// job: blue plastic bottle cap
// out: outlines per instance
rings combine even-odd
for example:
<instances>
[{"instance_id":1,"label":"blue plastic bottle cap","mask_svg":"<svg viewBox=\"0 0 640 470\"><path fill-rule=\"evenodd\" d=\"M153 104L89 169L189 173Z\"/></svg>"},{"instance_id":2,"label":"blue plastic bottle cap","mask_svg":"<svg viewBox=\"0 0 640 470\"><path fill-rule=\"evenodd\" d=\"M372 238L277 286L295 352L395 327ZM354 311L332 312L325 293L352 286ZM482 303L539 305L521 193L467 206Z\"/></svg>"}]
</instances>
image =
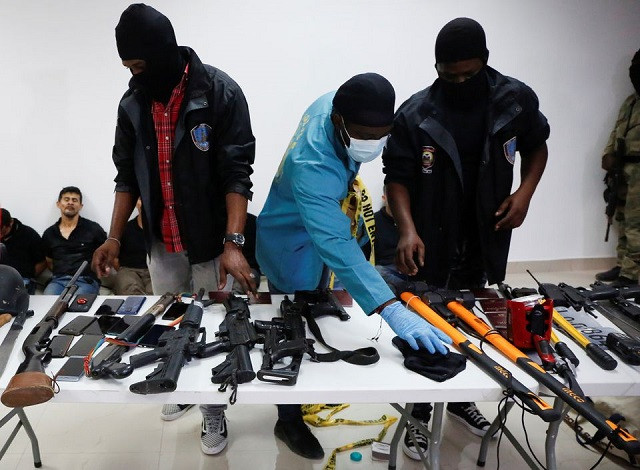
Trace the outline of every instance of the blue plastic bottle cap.
<instances>
[{"instance_id":1,"label":"blue plastic bottle cap","mask_svg":"<svg viewBox=\"0 0 640 470\"><path fill-rule=\"evenodd\" d=\"M362 460L362 454L359 452L352 452L350 455L350 459L353 461L358 462Z\"/></svg>"}]
</instances>

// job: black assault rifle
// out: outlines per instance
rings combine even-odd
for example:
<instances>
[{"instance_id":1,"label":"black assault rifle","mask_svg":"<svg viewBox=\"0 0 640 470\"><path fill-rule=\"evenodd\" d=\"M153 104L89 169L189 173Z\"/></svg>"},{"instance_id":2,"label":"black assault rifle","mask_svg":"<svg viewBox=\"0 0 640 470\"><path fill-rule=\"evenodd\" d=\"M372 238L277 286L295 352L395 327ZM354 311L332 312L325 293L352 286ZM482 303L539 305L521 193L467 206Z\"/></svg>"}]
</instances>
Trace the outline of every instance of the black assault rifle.
<instances>
[{"instance_id":1,"label":"black assault rifle","mask_svg":"<svg viewBox=\"0 0 640 470\"><path fill-rule=\"evenodd\" d=\"M313 348L314 340L306 338L306 331L301 309L305 308L306 304L299 302L292 302L286 295L280 306L281 317L268 322L256 321L256 328L264 332L263 363L257 375L259 380L284 385L296 385L302 359L305 353L309 354L313 360L317 357ZM274 369L275 364L287 357L291 358L290 364Z\"/></svg>"},{"instance_id":2,"label":"black assault rifle","mask_svg":"<svg viewBox=\"0 0 640 470\"><path fill-rule=\"evenodd\" d=\"M341 303L331 289L317 289L315 290L299 290L295 291L294 302L306 302L310 307L309 311L312 316L316 318L326 315L338 316L342 322L350 319L350 315L346 313Z\"/></svg>"},{"instance_id":3,"label":"black assault rifle","mask_svg":"<svg viewBox=\"0 0 640 470\"><path fill-rule=\"evenodd\" d=\"M219 327L219 331L215 333L219 340L204 346L201 350L199 357L209 357L220 352L229 352L224 361L212 369L212 376L211 381L215 384L221 384L218 390L224 392L229 384L232 388L232 393L229 401L232 405L236 401L238 384L252 381L256 376L252 366L249 352L255 344L263 340L263 336L259 335L251 321L250 314L247 302L241 298L231 295L225 299L223 303L227 312L223 321Z\"/></svg>"},{"instance_id":4,"label":"black assault rifle","mask_svg":"<svg viewBox=\"0 0 640 470\"><path fill-rule=\"evenodd\" d=\"M625 201L618 197L619 189L623 184L624 180L623 172L625 151L625 139L619 137L616 141L616 149L614 155L614 166L605 174L604 181L606 187L603 195L606 204L605 213L607 217L607 224L604 242L608 242L610 228L617 207L625 205Z\"/></svg>"},{"instance_id":5,"label":"black assault rifle","mask_svg":"<svg viewBox=\"0 0 640 470\"><path fill-rule=\"evenodd\" d=\"M160 336L158 344L153 350L132 356L128 364L114 364L108 375L117 378L126 378L137 368L160 360L158 367L142 381L132 384L129 388L131 392L139 394L154 394L174 391L177 386L177 382L183 367L192 357L197 356L198 351L205 343L205 335L204 328L200 326L203 314L202 297L205 289L201 289L196 297L187 308L178 329L166 331Z\"/></svg>"},{"instance_id":6,"label":"black assault rifle","mask_svg":"<svg viewBox=\"0 0 640 470\"><path fill-rule=\"evenodd\" d=\"M6 407L24 407L46 402L52 398L54 394L51 377L44 373L44 368L51 358L48 346L51 332L58 327L59 321L67 310L75 293L78 288L77 281L88 265L88 261L84 261L66 285L64 289L44 317L32 330L24 342L22 348L25 358L10 381L2 395L0 400Z\"/></svg>"}]
</instances>

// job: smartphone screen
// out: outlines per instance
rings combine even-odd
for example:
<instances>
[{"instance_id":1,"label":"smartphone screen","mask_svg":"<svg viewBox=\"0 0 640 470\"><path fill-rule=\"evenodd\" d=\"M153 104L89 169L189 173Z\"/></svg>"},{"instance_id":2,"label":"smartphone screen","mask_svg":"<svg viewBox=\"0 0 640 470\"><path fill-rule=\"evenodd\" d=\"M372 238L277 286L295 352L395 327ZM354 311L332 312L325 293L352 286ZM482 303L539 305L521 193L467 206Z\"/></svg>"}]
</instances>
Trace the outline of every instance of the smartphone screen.
<instances>
[{"instance_id":1,"label":"smartphone screen","mask_svg":"<svg viewBox=\"0 0 640 470\"><path fill-rule=\"evenodd\" d=\"M150 329L138 342L138 346L152 348L157 346L160 336L166 331L173 330L176 328L166 325L162 325L154 324Z\"/></svg>"},{"instance_id":2,"label":"smartphone screen","mask_svg":"<svg viewBox=\"0 0 640 470\"><path fill-rule=\"evenodd\" d=\"M79 380L84 373L84 359L79 357L72 357L63 365L54 378L58 381L71 381L75 382Z\"/></svg>"},{"instance_id":3,"label":"smartphone screen","mask_svg":"<svg viewBox=\"0 0 640 470\"><path fill-rule=\"evenodd\" d=\"M49 344L48 348L51 352L51 358L61 358L65 356L72 342L74 337L70 335L55 335L51 340Z\"/></svg>"},{"instance_id":4,"label":"smartphone screen","mask_svg":"<svg viewBox=\"0 0 640 470\"><path fill-rule=\"evenodd\" d=\"M131 325L137 322L141 318L136 316L130 317L116 317L119 321L112 325L107 332L107 334L112 335L118 335L123 332Z\"/></svg>"},{"instance_id":5,"label":"smartphone screen","mask_svg":"<svg viewBox=\"0 0 640 470\"><path fill-rule=\"evenodd\" d=\"M73 335L77 336L82 334L85 329L92 323L97 319L92 316L79 316L70 321L70 322L60 329L59 333L64 334Z\"/></svg>"},{"instance_id":6,"label":"smartphone screen","mask_svg":"<svg viewBox=\"0 0 640 470\"><path fill-rule=\"evenodd\" d=\"M119 314L129 315L133 315L137 314L140 309L147 298L143 296L131 296L126 298L124 302L117 312Z\"/></svg>"},{"instance_id":7,"label":"smartphone screen","mask_svg":"<svg viewBox=\"0 0 640 470\"><path fill-rule=\"evenodd\" d=\"M87 355L94 349L97 344L104 336L98 335L83 335L71 348L68 352L68 357L76 357L83 358Z\"/></svg>"},{"instance_id":8,"label":"smartphone screen","mask_svg":"<svg viewBox=\"0 0 640 470\"><path fill-rule=\"evenodd\" d=\"M100 306L95 313L95 315L114 315L116 312L125 301L122 299L106 299Z\"/></svg>"},{"instance_id":9,"label":"smartphone screen","mask_svg":"<svg viewBox=\"0 0 640 470\"><path fill-rule=\"evenodd\" d=\"M110 332L114 326L116 324L121 321L122 317L109 315L103 315L98 318L97 323L100 328L102 334L110 334Z\"/></svg>"},{"instance_id":10,"label":"smartphone screen","mask_svg":"<svg viewBox=\"0 0 640 470\"><path fill-rule=\"evenodd\" d=\"M171 305L162 317L162 320L174 320L184 314L189 304L184 302L176 302Z\"/></svg>"}]
</instances>

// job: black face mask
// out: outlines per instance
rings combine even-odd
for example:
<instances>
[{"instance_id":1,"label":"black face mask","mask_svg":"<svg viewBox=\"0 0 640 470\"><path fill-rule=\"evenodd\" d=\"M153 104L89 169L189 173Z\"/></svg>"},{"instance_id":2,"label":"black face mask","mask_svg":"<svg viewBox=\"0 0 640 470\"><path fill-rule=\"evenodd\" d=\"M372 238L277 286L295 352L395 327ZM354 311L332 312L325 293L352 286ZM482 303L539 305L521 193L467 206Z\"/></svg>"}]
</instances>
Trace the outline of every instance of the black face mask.
<instances>
[{"instance_id":1,"label":"black face mask","mask_svg":"<svg viewBox=\"0 0 640 470\"><path fill-rule=\"evenodd\" d=\"M640 95L640 63L635 63L630 66L629 71L630 79L636 92L636 93Z\"/></svg>"},{"instance_id":2,"label":"black face mask","mask_svg":"<svg viewBox=\"0 0 640 470\"><path fill-rule=\"evenodd\" d=\"M173 90L181 79L184 71L185 64L179 53L169 59L166 55L162 60L153 60L147 61L147 68L144 72L133 75L133 84L144 91L154 100L167 104Z\"/></svg>"},{"instance_id":3,"label":"black face mask","mask_svg":"<svg viewBox=\"0 0 640 470\"><path fill-rule=\"evenodd\" d=\"M453 106L461 108L467 108L471 107L488 96L489 87L488 86L488 77L484 66L478 73L462 82L458 83L449 82L441 79L442 90L446 101Z\"/></svg>"}]
</instances>

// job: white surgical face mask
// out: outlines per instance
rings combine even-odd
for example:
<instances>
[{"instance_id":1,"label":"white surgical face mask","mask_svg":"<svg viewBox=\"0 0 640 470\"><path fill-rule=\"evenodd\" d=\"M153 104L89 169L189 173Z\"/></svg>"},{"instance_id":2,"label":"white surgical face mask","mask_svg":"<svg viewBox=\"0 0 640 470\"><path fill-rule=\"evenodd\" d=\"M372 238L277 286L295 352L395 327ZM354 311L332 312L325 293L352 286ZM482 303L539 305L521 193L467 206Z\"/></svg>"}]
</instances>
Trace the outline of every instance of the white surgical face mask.
<instances>
[{"instance_id":1,"label":"white surgical face mask","mask_svg":"<svg viewBox=\"0 0 640 470\"><path fill-rule=\"evenodd\" d=\"M381 156L386 145L389 135L387 135L377 140L368 140L356 139L350 136L343 121L343 128L350 140L350 145L347 147L345 143L347 153L352 160L359 163L364 163L372 161Z\"/></svg>"}]
</instances>

